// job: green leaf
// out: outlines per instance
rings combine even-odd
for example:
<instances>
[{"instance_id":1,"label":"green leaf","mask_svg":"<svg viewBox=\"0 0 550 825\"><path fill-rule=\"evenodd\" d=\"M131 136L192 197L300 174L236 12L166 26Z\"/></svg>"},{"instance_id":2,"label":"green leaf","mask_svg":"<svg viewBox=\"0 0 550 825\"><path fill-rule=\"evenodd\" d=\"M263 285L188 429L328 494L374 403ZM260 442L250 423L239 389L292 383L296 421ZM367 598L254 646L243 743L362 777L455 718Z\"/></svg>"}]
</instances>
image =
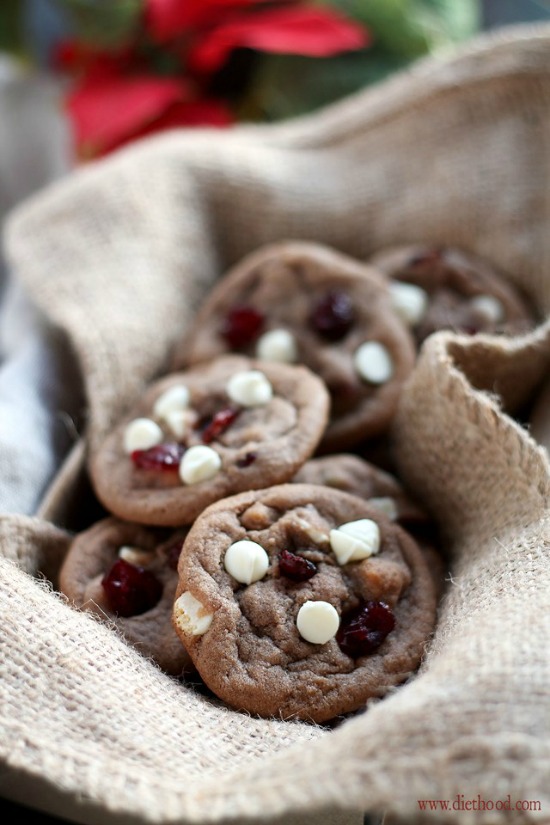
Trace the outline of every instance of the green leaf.
<instances>
[{"instance_id":1,"label":"green leaf","mask_svg":"<svg viewBox=\"0 0 550 825\"><path fill-rule=\"evenodd\" d=\"M0 5L0 50L15 53L20 53L23 48L22 15L22 5L21 0L1 0Z\"/></svg>"},{"instance_id":2,"label":"green leaf","mask_svg":"<svg viewBox=\"0 0 550 825\"><path fill-rule=\"evenodd\" d=\"M247 93L238 110L238 119L249 120L274 121L306 113L339 99L383 78L405 65L404 59L389 54L367 55L361 52L320 59L297 56L263 55Z\"/></svg>"},{"instance_id":3,"label":"green leaf","mask_svg":"<svg viewBox=\"0 0 550 825\"><path fill-rule=\"evenodd\" d=\"M335 7L352 18L361 21L371 32L373 40L370 48L329 58L263 55L238 112L239 119L273 121L308 113L381 80L424 55L442 48L447 48L479 31L481 17L479 0L337 0L317 0L323 4Z\"/></svg>"},{"instance_id":4,"label":"green leaf","mask_svg":"<svg viewBox=\"0 0 550 825\"><path fill-rule=\"evenodd\" d=\"M82 40L100 48L113 48L124 44L130 39L137 29L143 8L143 0L57 0L58 5L64 8L70 16L77 33Z\"/></svg>"},{"instance_id":5,"label":"green leaf","mask_svg":"<svg viewBox=\"0 0 550 825\"><path fill-rule=\"evenodd\" d=\"M439 46L453 43L465 39L478 31L481 25L481 0L316 0L326 5L335 6L350 16L363 23L371 30L377 48L387 51L405 58L412 59L432 51Z\"/></svg>"},{"instance_id":6,"label":"green leaf","mask_svg":"<svg viewBox=\"0 0 550 825\"><path fill-rule=\"evenodd\" d=\"M450 40L457 42L467 39L479 31L482 26L482 9L480 0L424 0L424 4L436 14L441 20L446 34Z\"/></svg>"},{"instance_id":7,"label":"green leaf","mask_svg":"<svg viewBox=\"0 0 550 825\"><path fill-rule=\"evenodd\" d=\"M416 20L418 0L370 0L340 0L334 3L324 0L329 5L335 5L350 16L363 23L372 33L375 46L379 49L410 59L423 54L428 50L426 35L417 24Z\"/></svg>"}]
</instances>

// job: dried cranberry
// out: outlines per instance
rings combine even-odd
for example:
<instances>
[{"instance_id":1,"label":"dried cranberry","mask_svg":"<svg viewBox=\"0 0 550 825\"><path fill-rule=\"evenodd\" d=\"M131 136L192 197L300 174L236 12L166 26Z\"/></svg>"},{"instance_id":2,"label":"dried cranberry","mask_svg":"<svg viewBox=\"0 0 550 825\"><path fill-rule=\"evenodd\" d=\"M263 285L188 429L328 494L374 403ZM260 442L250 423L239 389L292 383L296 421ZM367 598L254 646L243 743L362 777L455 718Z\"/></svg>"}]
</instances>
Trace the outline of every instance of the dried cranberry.
<instances>
[{"instance_id":1,"label":"dried cranberry","mask_svg":"<svg viewBox=\"0 0 550 825\"><path fill-rule=\"evenodd\" d=\"M178 470L181 459L186 449L184 445L175 442L157 445L146 450L136 450L131 453L131 458L135 465L140 469L169 471Z\"/></svg>"},{"instance_id":2,"label":"dried cranberry","mask_svg":"<svg viewBox=\"0 0 550 825\"><path fill-rule=\"evenodd\" d=\"M282 575L294 581L302 582L308 580L317 573L317 566L312 562L303 557L284 549L279 553L279 570Z\"/></svg>"},{"instance_id":3,"label":"dried cranberry","mask_svg":"<svg viewBox=\"0 0 550 825\"><path fill-rule=\"evenodd\" d=\"M224 319L220 332L221 335L232 349L240 349L245 347L254 342L258 337L262 331L265 321L265 317L263 313L250 306L244 305L238 305L229 310Z\"/></svg>"},{"instance_id":4,"label":"dried cranberry","mask_svg":"<svg viewBox=\"0 0 550 825\"><path fill-rule=\"evenodd\" d=\"M240 410L229 407L216 412L208 421L202 433L201 439L204 444L209 444L227 430L229 426L233 423L239 414Z\"/></svg>"},{"instance_id":5,"label":"dried cranberry","mask_svg":"<svg viewBox=\"0 0 550 825\"><path fill-rule=\"evenodd\" d=\"M331 341L336 341L342 339L350 329L355 319L355 315L352 302L348 294L337 290L329 290L315 305L309 317L309 324L319 335Z\"/></svg>"},{"instance_id":6,"label":"dried cranberry","mask_svg":"<svg viewBox=\"0 0 550 825\"><path fill-rule=\"evenodd\" d=\"M103 579L101 583L109 602L110 607L119 617L129 617L139 615L153 608L159 601L162 595L163 586L159 580L149 571L141 567L130 564L123 559L117 559Z\"/></svg>"},{"instance_id":7,"label":"dried cranberry","mask_svg":"<svg viewBox=\"0 0 550 825\"><path fill-rule=\"evenodd\" d=\"M237 459L236 464L239 468L245 468L249 466L254 463L257 458L257 454L251 451L245 454L242 458Z\"/></svg>"},{"instance_id":8,"label":"dried cranberry","mask_svg":"<svg viewBox=\"0 0 550 825\"><path fill-rule=\"evenodd\" d=\"M342 617L342 621L336 637L341 650L347 655L353 658L357 658L374 652L383 642L389 633L394 629L395 623L394 614L386 603L379 601L367 601L362 603L352 611Z\"/></svg>"}]
</instances>

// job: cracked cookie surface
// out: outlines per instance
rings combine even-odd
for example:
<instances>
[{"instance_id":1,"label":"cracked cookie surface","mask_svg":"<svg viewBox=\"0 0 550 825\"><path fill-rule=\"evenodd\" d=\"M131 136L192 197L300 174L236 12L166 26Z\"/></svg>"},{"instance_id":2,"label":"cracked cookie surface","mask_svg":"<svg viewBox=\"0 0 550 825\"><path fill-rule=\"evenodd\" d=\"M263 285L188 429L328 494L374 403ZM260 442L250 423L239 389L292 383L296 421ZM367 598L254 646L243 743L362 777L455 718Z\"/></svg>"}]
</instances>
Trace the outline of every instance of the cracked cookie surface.
<instances>
[{"instance_id":1,"label":"cracked cookie surface","mask_svg":"<svg viewBox=\"0 0 550 825\"><path fill-rule=\"evenodd\" d=\"M316 457L307 461L293 478L293 482L319 484L349 493L367 500L371 506L375 507L410 533L424 554L435 584L438 596L442 595L445 588L448 574L447 561L440 551L441 543L437 526L427 512L418 505L394 475L352 453L342 453Z\"/></svg>"},{"instance_id":2,"label":"cracked cookie surface","mask_svg":"<svg viewBox=\"0 0 550 825\"><path fill-rule=\"evenodd\" d=\"M211 359L223 353L238 351L263 360L305 364L324 381L331 395L331 415L321 446L323 452L346 449L358 442L386 431L393 417L402 384L411 371L416 357L413 340L408 329L392 307L386 280L370 267L321 244L288 241L267 246L244 258L219 281L200 308L194 324L176 350L175 363L177 367Z\"/></svg>"},{"instance_id":3,"label":"cracked cookie surface","mask_svg":"<svg viewBox=\"0 0 550 825\"><path fill-rule=\"evenodd\" d=\"M395 307L409 325L419 346L433 332L445 329L472 334L480 332L518 334L526 332L535 325L535 317L525 298L506 275L477 255L451 246L433 246L425 244L414 244L382 249L367 262L391 279L390 289Z\"/></svg>"},{"instance_id":4,"label":"cracked cookie surface","mask_svg":"<svg viewBox=\"0 0 550 825\"><path fill-rule=\"evenodd\" d=\"M105 507L120 518L145 524L178 526L191 523L204 508L213 502L239 491L259 488L288 480L313 453L322 437L328 417L329 397L323 382L304 366L260 363L244 357L229 355L178 373L173 373L152 384L142 398L108 436L90 460L90 473L96 494Z\"/></svg>"},{"instance_id":5,"label":"cracked cookie surface","mask_svg":"<svg viewBox=\"0 0 550 825\"><path fill-rule=\"evenodd\" d=\"M432 580L421 551L409 535L357 496L311 484L284 484L261 490L242 493L211 505L194 523L184 545L178 567L179 579L173 616L175 627L208 688L231 707L267 717L294 718L321 723L364 707L369 698L383 696L390 688L403 682L418 666L435 621L436 599ZM356 612L371 610L375 627L353 631ZM363 548L353 560L348 557L351 546ZM362 647L363 642L376 638L373 647ZM378 546L370 540L378 535Z\"/></svg>"}]
</instances>

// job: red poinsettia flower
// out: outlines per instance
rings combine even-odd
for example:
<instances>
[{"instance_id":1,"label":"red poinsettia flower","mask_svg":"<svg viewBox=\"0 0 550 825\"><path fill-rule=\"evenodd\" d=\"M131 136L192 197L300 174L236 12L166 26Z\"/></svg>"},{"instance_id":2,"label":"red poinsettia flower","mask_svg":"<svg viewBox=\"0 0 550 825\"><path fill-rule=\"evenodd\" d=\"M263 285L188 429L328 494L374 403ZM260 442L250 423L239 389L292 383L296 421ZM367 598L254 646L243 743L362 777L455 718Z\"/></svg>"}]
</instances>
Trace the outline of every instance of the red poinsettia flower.
<instances>
[{"instance_id":1,"label":"red poinsettia flower","mask_svg":"<svg viewBox=\"0 0 550 825\"><path fill-rule=\"evenodd\" d=\"M83 158L97 157L111 151L130 141L156 131L183 126L226 126L235 121L228 103L211 92L213 77L219 77L233 51L242 48L263 52L321 57L365 47L370 39L364 28L332 9L289 0L276 3L262 0L145 0L141 24L132 42L118 51L97 51L78 43L63 44L57 55L58 66L76 73L75 83L67 98L67 108L73 127L78 153Z\"/></svg>"},{"instance_id":2,"label":"red poinsettia flower","mask_svg":"<svg viewBox=\"0 0 550 825\"><path fill-rule=\"evenodd\" d=\"M270 8L230 20L222 27L213 27L197 38L189 53L189 62L192 69L199 72L214 72L224 64L232 50L238 47L246 47L266 52L284 54L295 54L314 57L327 57L344 51L357 49L366 45L365 30L333 11L318 7L297 6L285 8Z\"/></svg>"},{"instance_id":3,"label":"red poinsettia flower","mask_svg":"<svg viewBox=\"0 0 550 825\"><path fill-rule=\"evenodd\" d=\"M250 10L251 7L269 4L273 5L273 0L184 0L146 0L145 17L147 29L158 43L167 42L191 30L205 29L207 27L219 25L221 21L225 22L232 12ZM278 4L287 3L295 3L300 0L283 0Z\"/></svg>"}]
</instances>

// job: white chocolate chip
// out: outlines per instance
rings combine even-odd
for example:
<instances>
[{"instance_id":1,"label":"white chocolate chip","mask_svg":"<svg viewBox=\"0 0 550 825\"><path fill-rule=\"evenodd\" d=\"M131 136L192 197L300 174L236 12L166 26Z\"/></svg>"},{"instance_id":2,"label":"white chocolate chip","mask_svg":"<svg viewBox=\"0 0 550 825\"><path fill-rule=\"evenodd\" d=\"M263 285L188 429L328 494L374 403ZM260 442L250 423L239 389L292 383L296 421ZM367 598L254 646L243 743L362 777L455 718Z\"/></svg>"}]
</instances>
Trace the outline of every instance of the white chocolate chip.
<instances>
[{"instance_id":1,"label":"white chocolate chip","mask_svg":"<svg viewBox=\"0 0 550 825\"><path fill-rule=\"evenodd\" d=\"M423 318L426 312L428 304L428 295L425 290L416 285L396 280L391 282L389 286L392 304L395 311L406 324L412 327L418 324Z\"/></svg>"},{"instance_id":2,"label":"white chocolate chip","mask_svg":"<svg viewBox=\"0 0 550 825\"><path fill-rule=\"evenodd\" d=\"M373 497L368 500L368 503L387 516L390 520L395 521L398 516L398 509L395 500L391 497Z\"/></svg>"},{"instance_id":3,"label":"white chocolate chip","mask_svg":"<svg viewBox=\"0 0 550 825\"><path fill-rule=\"evenodd\" d=\"M188 407L190 396L188 388L184 385L174 385L159 396L154 404L153 411L158 418L167 419L168 414L177 411L185 410Z\"/></svg>"},{"instance_id":4,"label":"white chocolate chip","mask_svg":"<svg viewBox=\"0 0 550 825\"><path fill-rule=\"evenodd\" d=\"M306 641L316 644L324 644L334 637L338 630L340 621L338 613L331 603L324 601L306 601L301 607L298 613L296 622L299 633Z\"/></svg>"},{"instance_id":5,"label":"white chocolate chip","mask_svg":"<svg viewBox=\"0 0 550 825\"><path fill-rule=\"evenodd\" d=\"M184 454L180 464L179 471L181 480L186 484L192 485L213 478L218 472L221 466L221 460L219 454L213 449L205 445L196 445L189 448Z\"/></svg>"},{"instance_id":6,"label":"white chocolate chip","mask_svg":"<svg viewBox=\"0 0 550 825\"><path fill-rule=\"evenodd\" d=\"M354 365L356 370L362 378L370 383L377 384L382 384L390 380L393 374L393 364L389 353L385 346L376 341L368 341L359 346L354 355Z\"/></svg>"},{"instance_id":7,"label":"white chocolate chip","mask_svg":"<svg viewBox=\"0 0 550 825\"><path fill-rule=\"evenodd\" d=\"M380 548L380 532L377 523L370 519L362 519L346 523L337 528L330 531L330 543L340 565L344 565L349 562L362 560L378 553Z\"/></svg>"},{"instance_id":8,"label":"white chocolate chip","mask_svg":"<svg viewBox=\"0 0 550 825\"><path fill-rule=\"evenodd\" d=\"M177 410L168 411L164 417L166 423L174 435L179 439L184 438L197 421L197 415L194 411L187 409L183 409Z\"/></svg>"},{"instance_id":9,"label":"white chocolate chip","mask_svg":"<svg viewBox=\"0 0 550 825\"><path fill-rule=\"evenodd\" d=\"M137 450L145 450L157 445L163 441L163 433L160 427L153 420L146 418L137 418L130 422L125 429L123 442L125 452L129 454Z\"/></svg>"},{"instance_id":10,"label":"white chocolate chip","mask_svg":"<svg viewBox=\"0 0 550 825\"><path fill-rule=\"evenodd\" d=\"M209 628L214 614L208 613L200 601L195 598L189 591L185 591L174 603L173 614L174 620L177 626L185 633L196 636L204 634Z\"/></svg>"},{"instance_id":11,"label":"white chocolate chip","mask_svg":"<svg viewBox=\"0 0 550 825\"><path fill-rule=\"evenodd\" d=\"M254 582L258 581L264 577L269 566L269 558L264 548L256 542L248 540L241 540L234 543L227 549L224 559L224 566L227 572L239 582L248 585Z\"/></svg>"},{"instance_id":12,"label":"white chocolate chip","mask_svg":"<svg viewBox=\"0 0 550 825\"><path fill-rule=\"evenodd\" d=\"M118 551L118 557L135 566L146 567L152 563L155 559L155 554L156 553L129 546L121 546Z\"/></svg>"},{"instance_id":13,"label":"white chocolate chip","mask_svg":"<svg viewBox=\"0 0 550 825\"><path fill-rule=\"evenodd\" d=\"M229 380L226 388L229 398L233 401L245 407L252 407L266 405L272 398L273 392L271 384L263 373L257 370L248 370L234 374Z\"/></svg>"},{"instance_id":14,"label":"white chocolate chip","mask_svg":"<svg viewBox=\"0 0 550 825\"><path fill-rule=\"evenodd\" d=\"M493 296L482 294L471 299L470 304L471 308L483 316L486 320L492 324L497 324L503 321L505 316L504 308L500 300Z\"/></svg>"},{"instance_id":15,"label":"white chocolate chip","mask_svg":"<svg viewBox=\"0 0 550 825\"><path fill-rule=\"evenodd\" d=\"M297 348L294 336L288 330L280 328L272 330L267 332L260 337L257 343L256 354L259 359L276 362L285 363L294 363L297 359Z\"/></svg>"}]
</instances>

